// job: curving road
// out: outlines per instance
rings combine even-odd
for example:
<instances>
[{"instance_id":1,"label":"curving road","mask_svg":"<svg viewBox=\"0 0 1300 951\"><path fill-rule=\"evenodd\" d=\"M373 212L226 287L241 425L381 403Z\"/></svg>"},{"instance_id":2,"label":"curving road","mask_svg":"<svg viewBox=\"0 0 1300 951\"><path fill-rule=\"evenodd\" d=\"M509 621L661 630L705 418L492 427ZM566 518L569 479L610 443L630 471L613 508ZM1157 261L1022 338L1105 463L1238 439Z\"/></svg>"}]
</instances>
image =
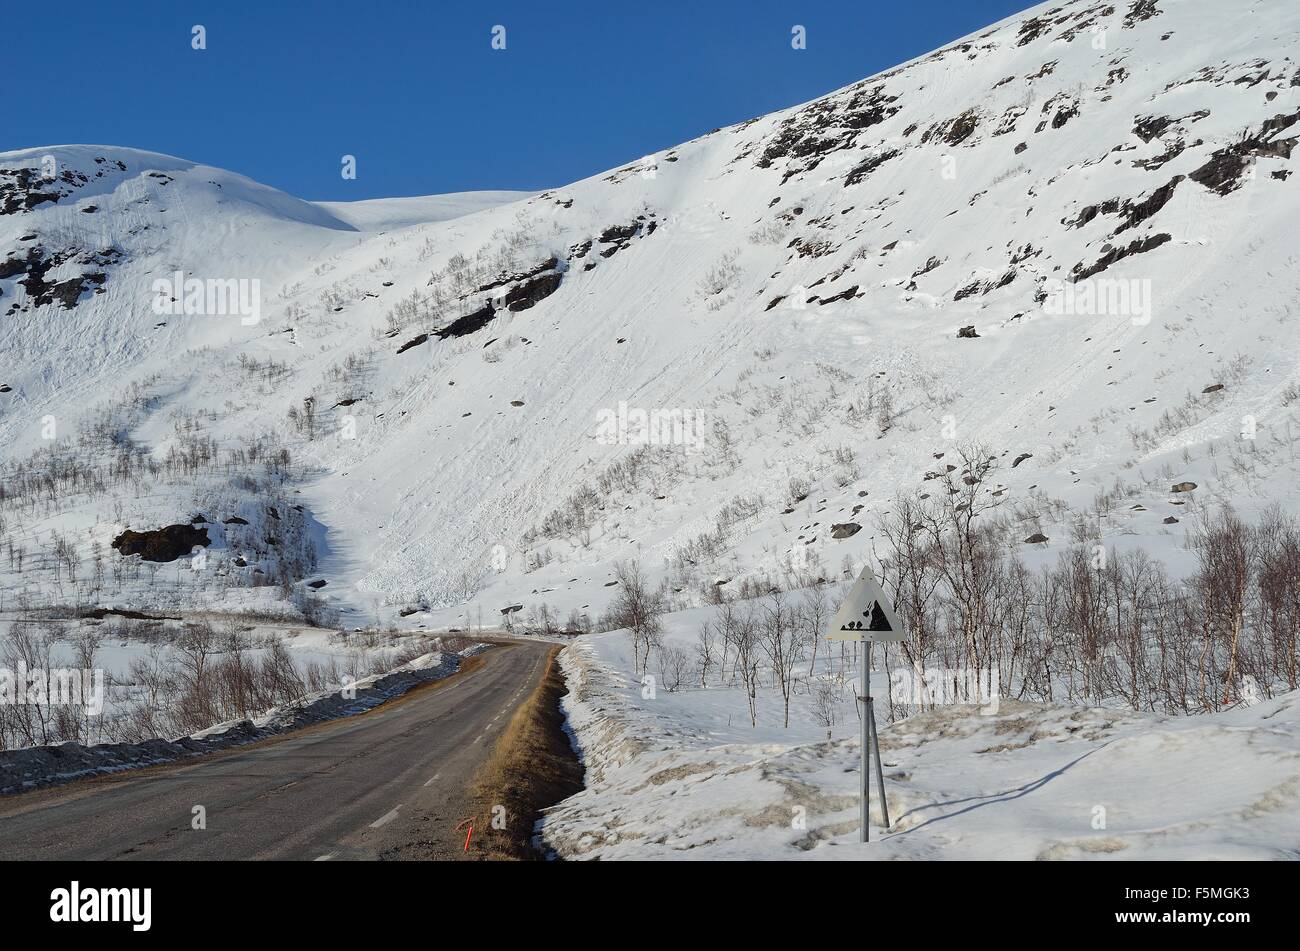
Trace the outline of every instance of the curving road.
<instances>
[{"instance_id":1,"label":"curving road","mask_svg":"<svg viewBox=\"0 0 1300 951\"><path fill-rule=\"evenodd\" d=\"M545 666L549 644L513 643L499 646L481 655L482 665L418 689L364 714L323 724L247 747L172 766L151 768L0 799L0 859L195 859L291 859L306 860L463 858L465 830L455 827L470 815L467 788L516 706L531 694ZM193 829L196 805L204 808L206 829Z\"/></svg>"}]
</instances>

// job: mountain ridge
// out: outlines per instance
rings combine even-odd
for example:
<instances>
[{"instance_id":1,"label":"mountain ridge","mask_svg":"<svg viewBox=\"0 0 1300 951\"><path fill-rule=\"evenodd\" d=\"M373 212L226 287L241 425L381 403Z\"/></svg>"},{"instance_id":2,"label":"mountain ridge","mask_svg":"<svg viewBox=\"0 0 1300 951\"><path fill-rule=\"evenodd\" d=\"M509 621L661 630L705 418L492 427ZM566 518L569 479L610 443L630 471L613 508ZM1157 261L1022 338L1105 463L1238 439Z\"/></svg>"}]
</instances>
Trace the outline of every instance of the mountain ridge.
<instances>
[{"instance_id":1,"label":"mountain ridge","mask_svg":"<svg viewBox=\"0 0 1300 951\"><path fill-rule=\"evenodd\" d=\"M421 607L427 623L459 624L517 603L598 612L617 559L640 558L683 599L705 600L713 583L794 571L829 574L872 553L873 522L900 492L923 491L959 444L982 443L997 458L1019 537L1044 536L1025 557L1053 556L1082 517L1109 539L1146 541L1185 565L1173 484L1196 482L1194 497L1254 505L1260 479L1294 486L1288 393L1300 375L1284 344L1297 283L1286 240L1295 205L1290 162L1300 117L1300 68L1290 56L1300 16L1281 2L1257 2L1229 36L1214 5L1197 0L1077 3L1041 5L919 58L800 105L743 122L573 184L385 234L358 231L324 204L303 202L230 173L151 153L59 147L0 154L0 204L43 193L37 180L20 197L14 170L54 154L69 194L0 216L0 316L7 324L0 429L14 463L45 447L40 421L50 415L79 429L131 382L142 390L136 406L112 409L114 440L83 450L110 458L123 439L157 457L204 437L235 444L254 432L293 451L296 495L322 529L316 537L324 598L366 618ZM121 529L186 520L220 490L204 480L127 503L120 519L93 497L24 521L20 532L39 540L56 527L105 544ZM150 307L152 282L176 272L200 278L260 281L262 312L255 326L211 316L162 317ZM602 443L598 422L621 406L708 425L665 446L625 431ZM1150 313L1051 313L1071 285L1128 310L1144 292ZM218 543L211 571L239 578L235 541ZM1245 473L1219 471L1210 446L1239 459ZM1138 513L1097 502L1119 486ZM1264 437L1241 443L1247 417ZM1228 327L1214 315L1231 306L1239 321Z\"/></svg>"}]
</instances>

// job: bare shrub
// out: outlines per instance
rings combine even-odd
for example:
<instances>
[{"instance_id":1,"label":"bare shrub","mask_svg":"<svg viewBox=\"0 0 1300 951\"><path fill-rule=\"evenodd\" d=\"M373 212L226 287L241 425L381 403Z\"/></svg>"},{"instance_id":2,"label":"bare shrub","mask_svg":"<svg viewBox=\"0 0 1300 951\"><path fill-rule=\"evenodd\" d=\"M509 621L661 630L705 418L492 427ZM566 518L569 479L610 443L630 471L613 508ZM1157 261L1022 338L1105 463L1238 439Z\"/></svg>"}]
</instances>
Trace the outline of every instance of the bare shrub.
<instances>
[{"instance_id":1,"label":"bare shrub","mask_svg":"<svg viewBox=\"0 0 1300 951\"><path fill-rule=\"evenodd\" d=\"M615 564L615 577L618 583L618 592L605 617L604 626L608 629L628 629L634 648L634 669L637 674L643 673L652 649L658 644L662 629L661 618L664 608L662 594L651 590L638 562L626 561Z\"/></svg>"}]
</instances>

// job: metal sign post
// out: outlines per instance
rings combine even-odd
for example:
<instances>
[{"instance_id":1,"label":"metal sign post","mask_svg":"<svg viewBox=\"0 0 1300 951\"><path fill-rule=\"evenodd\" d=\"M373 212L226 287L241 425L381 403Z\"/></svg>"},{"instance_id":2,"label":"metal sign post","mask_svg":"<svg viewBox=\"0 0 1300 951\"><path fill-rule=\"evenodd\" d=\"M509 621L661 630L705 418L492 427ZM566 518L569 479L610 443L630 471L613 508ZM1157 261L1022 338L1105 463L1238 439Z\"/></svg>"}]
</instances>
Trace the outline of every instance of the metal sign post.
<instances>
[{"instance_id":1,"label":"metal sign post","mask_svg":"<svg viewBox=\"0 0 1300 951\"><path fill-rule=\"evenodd\" d=\"M882 805L882 815L886 829L891 825L883 783L883 770L874 713L874 703L870 693L868 650L875 641L902 641L903 633L892 606L869 567L865 567L832 621L827 639L834 641L855 641L861 644L860 668L861 738L860 748L861 810L860 842L869 842L870 758L874 748L877 785Z\"/></svg>"},{"instance_id":2,"label":"metal sign post","mask_svg":"<svg viewBox=\"0 0 1300 951\"><path fill-rule=\"evenodd\" d=\"M861 642L860 663L860 718L861 732L860 755L860 805L861 821L859 842L869 842L870 804L869 768L870 762L870 740L874 735L869 719L873 710L870 688L867 654L867 644L865 640ZM883 799L883 788L881 792Z\"/></svg>"}]
</instances>

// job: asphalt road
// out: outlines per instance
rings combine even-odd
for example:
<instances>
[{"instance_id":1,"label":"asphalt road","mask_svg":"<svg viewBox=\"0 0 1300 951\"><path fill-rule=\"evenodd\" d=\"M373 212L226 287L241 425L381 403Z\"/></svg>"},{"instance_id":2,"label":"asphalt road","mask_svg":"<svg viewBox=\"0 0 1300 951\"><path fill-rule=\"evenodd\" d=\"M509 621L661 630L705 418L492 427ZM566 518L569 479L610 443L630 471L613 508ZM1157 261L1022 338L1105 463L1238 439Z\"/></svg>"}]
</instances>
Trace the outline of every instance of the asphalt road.
<instances>
[{"instance_id":1,"label":"asphalt road","mask_svg":"<svg viewBox=\"0 0 1300 951\"><path fill-rule=\"evenodd\" d=\"M0 859L194 859L277 859L306 860L462 858L467 827L457 828L469 816L468 786L515 707L528 696L539 680L550 645L521 643L496 647L482 655L483 666L418 689L368 713L305 729L245 749L213 755L181 765L151 768L0 799ZM203 807L206 829L194 829L196 806ZM475 824L482 829L492 817L483 815Z\"/></svg>"}]
</instances>

